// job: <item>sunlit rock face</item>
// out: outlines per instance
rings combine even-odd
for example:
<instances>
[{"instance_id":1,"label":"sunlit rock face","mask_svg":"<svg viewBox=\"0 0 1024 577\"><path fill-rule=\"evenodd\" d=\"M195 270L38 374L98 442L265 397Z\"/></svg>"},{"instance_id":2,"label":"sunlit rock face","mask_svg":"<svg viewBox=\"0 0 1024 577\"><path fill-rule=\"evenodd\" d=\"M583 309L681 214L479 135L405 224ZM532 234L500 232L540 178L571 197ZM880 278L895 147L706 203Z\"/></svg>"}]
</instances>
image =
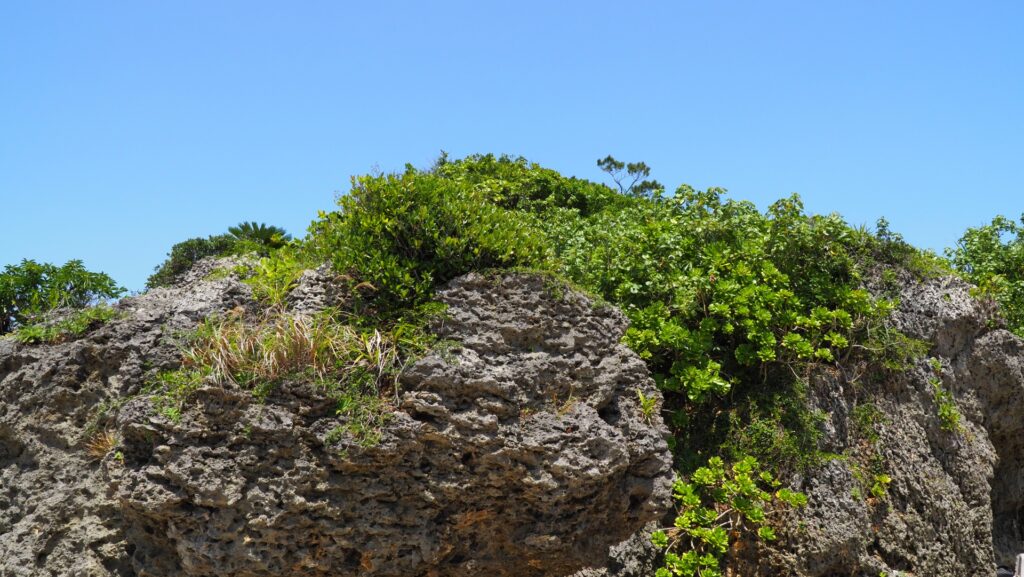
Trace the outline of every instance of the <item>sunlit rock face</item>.
<instances>
[{"instance_id":1,"label":"sunlit rock face","mask_svg":"<svg viewBox=\"0 0 1024 577\"><path fill-rule=\"evenodd\" d=\"M808 494L808 507L790 512L779 524L780 540L772 544L739 542L727 557L730 575L816 577L898 575L995 576L999 567L1014 568L1016 554L1024 551L1024 429L1024 341L1001 328L990 303L973 297L967 284L951 277L918 282L906 276L892 327L928 343L928 355L912 363L907 371L886 371L848 365L824 368L810 379L809 408L822 411L820 448L837 456L788 482ZM581 573L579 577L638 577L651 574L658 559L641 534L614 549L606 568ZM940 417L935 382L952 394L961 417L959 431L948 430ZM870 402L875 439L866 439L856 413ZM875 468L892 479L881 498L870 494Z\"/></svg>"},{"instance_id":2,"label":"sunlit rock face","mask_svg":"<svg viewBox=\"0 0 1024 577\"><path fill-rule=\"evenodd\" d=\"M643 414L636 394L658 395L642 361L619 343L627 323L619 311L531 275L467 276L456 280L439 294L449 311L435 327L443 346L407 367L379 443L367 447L336 431L341 421L334 401L303 380L282 383L265 401L233 386L203 386L174 421L155 410L146 385L158 371L175 367L180 357L174 340L209 315L258 311L247 286L230 275L213 274L210 263L172 287L157 289L119 304L123 316L69 343L30 346L0 340L0 573L7 575L165 576L452 575L563 576L603 561L609 549L667 511L671 477L670 456L659 414ZM328 273L308 273L288 304L305 313L339 302ZM92 457L87 449L101 412L118 440L115 450Z\"/></svg>"}]
</instances>

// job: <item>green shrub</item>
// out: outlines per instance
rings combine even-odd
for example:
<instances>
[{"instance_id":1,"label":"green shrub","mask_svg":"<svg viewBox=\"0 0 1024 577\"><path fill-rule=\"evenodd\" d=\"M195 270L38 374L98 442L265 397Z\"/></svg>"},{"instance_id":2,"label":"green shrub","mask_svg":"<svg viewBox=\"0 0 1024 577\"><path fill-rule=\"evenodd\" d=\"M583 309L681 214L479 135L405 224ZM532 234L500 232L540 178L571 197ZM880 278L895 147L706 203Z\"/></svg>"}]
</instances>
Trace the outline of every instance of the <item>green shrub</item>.
<instances>
[{"instance_id":1,"label":"green shrub","mask_svg":"<svg viewBox=\"0 0 1024 577\"><path fill-rule=\"evenodd\" d=\"M664 566L657 570L656 577L720 577L722 573L720 563L730 546L730 542L740 536L770 541L777 539L774 528L769 522L770 514L784 507L803 507L808 500L804 494L781 488L781 483L752 457L744 457L728 468L720 458L712 457L706 465L695 470L688 480L676 479L673 494L677 509L673 527L655 531L651 538L653 544L664 551Z\"/></svg>"},{"instance_id":2,"label":"green shrub","mask_svg":"<svg viewBox=\"0 0 1024 577\"><path fill-rule=\"evenodd\" d=\"M80 309L103 299L113 299L122 295L126 291L105 274L87 271L81 260L72 260L59 267L48 263L39 263L27 259L16 265L7 265L0 275L0 335L5 334L22 325L31 324L41 319L44 314L59 308Z\"/></svg>"},{"instance_id":3,"label":"green shrub","mask_svg":"<svg viewBox=\"0 0 1024 577\"><path fill-rule=\"evenodd\" d=\"M55 322L43 322L18 326L12 333L13 338L25 344L44 343L55 344L76 337L95 327L118 317L118 312L108 304L102 304L72 312L65 317Z\"/></svg>"},{"instance_id":4,"label":"green shrub","mask_svg":"<svg viewBox=\"0 0 1024 577\"><path fill-rule=\"evenodd\" d=\"M889 309L859 288L857 269L844 244L851 230L837 217L805 216L796 197L778 202L764 215L748 202L723 201L721 189L698 192L682 186L673 197L662 199L635 198L628 207L600 212L587 219L558 213L549 229L564 275L623 308L632 322L625 342L647 360L663 390L682 393L692 402L726 394L730 388L767 364L786 365L817 361L832 362L869 323L882 321Z\"/></svg>"},{"instance_id":5,"label":"green shrub","mask_svg":"<svg viewBox=\"0 0 1024 577\"><path fill-rule=\"evenodd\" d=\"M200 259L211 256L225 256L233 253L238 240L229 235L217 235L204 238L192 238L181 242L174 245L163 263L155 268L155 272L149 277L146 284L147 288L153 288L172 285L178 278L189 270Z\"/></svg>"},{"instance_id":6,"label":"green shrub","mask_svg":"<svg viewBox=\"0 0 1024 577\"><path fill-rule=\"evenodd\" d=\"M228 233L206 237L191 238L174 245L168 254L166 260L155 268L155 272L147 279L146 288L153 288L172 285L198 261L206 257L220 257L241 254L253 254L264 257L287 245L292 238L281 228L253 222L244 222L228 228Z\"/></svg>"},{"instance_id":7,"label":"green shrub","mask_svg":"<svg viewBox=\"0 0 1024 577\"><path fill-rule=\"evenodd\" d=\"M473 270L522 266L541 266L550 259L550 251L536 218L525 212L507 209L490 201L493 192L482 187L437 175L410 170L400 175L366 176L353 179L353 191L339 200L340 211L324 214L311 226L310 249L332 263L337 272L349 275L355 285L363 288L360 304L366 307L363 314L381 318L395 318L430 301L437 286Z\"/></svg>"},{"instance_id":8,"label":"green shrub","mask_svg":"<svg viewBox=\"0 0 1024 577\"><path fill-rule=\"evenodd\" d=\"M978 295L997 301L1010 330L1024 337L1024 226L999 215L990 224L967 230L953 249L946 251L955 268L978 287ZM1020 221L1024 224L1024 215Z\"/></svg>"}]
</instances>

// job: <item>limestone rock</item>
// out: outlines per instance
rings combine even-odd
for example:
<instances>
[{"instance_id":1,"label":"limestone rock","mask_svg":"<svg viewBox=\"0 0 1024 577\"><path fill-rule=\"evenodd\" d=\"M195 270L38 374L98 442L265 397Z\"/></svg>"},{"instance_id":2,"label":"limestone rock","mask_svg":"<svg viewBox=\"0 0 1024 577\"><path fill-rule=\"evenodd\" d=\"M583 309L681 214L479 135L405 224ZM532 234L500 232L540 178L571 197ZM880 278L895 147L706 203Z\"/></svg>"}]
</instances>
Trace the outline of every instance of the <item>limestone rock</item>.
<instances>
[{"instance_id":1,"label":"limestone rock","mask_svg":"<svg viewBox=\"0 0 1024 577\"><path fill-rule=\"evenodd\" d=\"M670 459L659 414L642 415L636 394L658 395L641 361L618 342L627 324L621 313L530 275L471 276L456 280L440 297L449 305L448 318L436 327L445 345L408 368L379 445L365 447L337 431L343 423L332 400L304 381L282 383L264 403L235 386L205 386L174 422L155 411L146 385L158 371L176 367L181 358L175 340L207 316L257 312L249 288L231 274L211 274L224 263L208 262L172 285L120 302L122 317L71 341L56 345L25 346L0 338L0 575L25 576L354 576L567 575L603 559L609 548L666 511L670 486ZM290 299L291 309L312 312L332 303L328 277L321 272L308 274ZM95 432L116 432L117 446L91 457L86 447Z\"/></svg>"}]
</instances>

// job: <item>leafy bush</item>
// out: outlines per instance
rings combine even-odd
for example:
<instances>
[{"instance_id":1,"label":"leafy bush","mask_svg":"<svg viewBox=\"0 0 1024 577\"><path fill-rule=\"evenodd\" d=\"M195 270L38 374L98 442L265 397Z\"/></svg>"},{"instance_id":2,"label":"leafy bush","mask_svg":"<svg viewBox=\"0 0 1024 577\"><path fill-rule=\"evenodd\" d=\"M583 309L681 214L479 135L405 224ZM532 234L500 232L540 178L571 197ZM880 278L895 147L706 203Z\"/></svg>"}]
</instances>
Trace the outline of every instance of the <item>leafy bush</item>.
<instances>
[{"instance_id":1,"label":"leafy bush","mask_svg":"<svg viewBox=\"0 0 1024 577\"><path fill-rule=\"evenodd\" d=\"M858 287L858 272L844 245L851 231L838 217L805 216L796 197L780 201L762 215L751 203L723 201L721 189L698 192L683 186L670 199L636 199L626 208L601 212L585 220L565 218L550 227L564 275L623 308L632 322L625 341L648 361L663 389L684 394L692 403L727 393L732 386L771 363L787 365L812 361L832 361L868 323L880 321L889 310Z\"/></svg>"},{"instance_id":2,"label":"leafy bush","mask_svg":"<svg viewBox=\"0 0 1024 577\"><path fill-rule=\"evenodd\" d=\"M947 254L956 269L977 286L979 295L997 300L1006 319L1009 330L1024 337L1024 226L999 215L988 225L968 229L953 249L947 250ZM1024 225L1024 215L1020 221Z\"/></svg>"},{"instance_id":3,"label":"leafy bush","mask_svg":"<svg viewBox=\"0 0 1024 577\"><path fill-rule=\"evenodd\" d=\"M333 263L335 270L348 275L372 297L360 300L368 309L363 313L382 318L395 318L430 301L437 286L473 270L522 266L542 266L550 257L550 250L535 218L526 213L504 208L491 200L497 192L486 187L411 169L400 175L365 176L354 179L352 191L339 200L340 210L322 216L311 227L310 246L320 257Z\"/></svg>"},{"instance_id":4,"label":"leafy bush","mask_svg":"<svg viewBox=\"0 0 1024 577\"><path fill-rule=\"evenodd\" d=\"M155 272L147 279L146 288L153 288L172 285L178 278L189 270L200 259L211 256L224 256L233 254L237 241L234 237L227 235L218 235L205 238L192 238L181 242L174 245L163 263L155 268Z\"/></svg>"},{"instance_id":5,"label":"leafy bush","mask_svg":"<svg viewBox=\"0 0 1024 577\"><path fill-rule=\"evenodd\" d=\"M171 285L198 261L206 257L218 257L239 254L254 254L264 257L286 245L292 238L281 228L253 222L244 222L228 228L228 233L206 237L191 238L174 245L169 253L166 260L155 268L153 274L147 279L146 288L153 288Z\"/></svg>"},{"instance_id":6,"label":"leafy bush","mask_svg":"<svg viewBox=\"0 0 1024 577\"><path fill-rule=\"evenodd\" d=\"M59 267L55 265L26 259L17 265L7 265L0 275L0 334L5 334L22 325L31 324L47 312L60 308L79 309L105 298L117 298L126 291L105 274L87 271L81 260L72 260Z\"/></svg>"},{"instance_id":7,"label":"leafy bush","mask_svg":"<svg viewBox=\"0 0 1024 577\"><path fill-rule=\"evenodd\" d=\"M657 570L656 577L720 577L722 573L720 564L730 545L730 540L746 534L767 541L776 539L775 531L768 522L769 514L781 507L802 507L808 502L805 495L781 487L781 483L768 471L762 470L757 460L752 457L744 457L727 469L721 458L712 457L706 466L698 468L691 476L689 482L680 479L675 482L673 494L677 509L673 527L655 531L652 535L652 544L665 551L664 566Z\"/></svg>"}]
</instances>

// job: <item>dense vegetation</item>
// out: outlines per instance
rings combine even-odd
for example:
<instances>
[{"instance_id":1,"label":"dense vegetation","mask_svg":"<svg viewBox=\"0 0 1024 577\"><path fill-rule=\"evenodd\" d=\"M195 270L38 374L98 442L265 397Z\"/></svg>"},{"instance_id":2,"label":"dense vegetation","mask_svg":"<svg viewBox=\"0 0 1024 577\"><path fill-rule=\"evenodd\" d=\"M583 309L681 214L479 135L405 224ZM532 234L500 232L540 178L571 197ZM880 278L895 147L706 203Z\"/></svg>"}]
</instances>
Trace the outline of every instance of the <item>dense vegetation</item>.
<instances>
[{"instance_id":1,"label":"dense vegetation","mask_svg":"<svg viewBox=\"0 0 1024 577\"><path fill-rule=\"evenodd\" d=\"M0 336L20 327L26 328L41 320L46 314L58 309L80 309L104 299L118 298L125 291L105 274L88 271L80 260L71 260L61 266L26 259L17 265L7 265L0 275Z\"/></svg>"},{"instance_id":2,"label":"dense vegetation","mask_svg":"<svg viewBox=\"0 0 1024 577\"><path fill-rule=\"evenodd\" d=\"M898 370L927 351L886 324L894 302L865 291L868 281L894 290L902 273L925 277L949 272L949 266L937 256L911 247L881 221L875 231L848 226L838 215L807 215L798 197L783 198L761 213L752 203L728 199L722 189L699 191L684 185L669 194L643 163L623 163L609 156L597 162L615 186L564 176L521 159L486 155L451 161L443 155L431 169L356 177L336 211L321 213L305 238L266 251L259 263L241 272L270 309L259 319L211 319L190 342L183 370L162 375L165 413L175 417L180 404L202 378L237 382L266 397L276 382L298 373L337 397L343 425L331 439L349 435L362 444L374 442L375 429L386 420L390 393L397 393L396 375L409 357L432 346L424 322L439 311L433 295L439 286L466 272L524 268L553 276L622 309L632 322L624 341L646 360L664 396L681 478L675 490L679 511L675 526L656 534L656 542L670 550L660 575L717 575L730 536L747 530L764 539L775 538L770 517L782 506L801 506L804 496L781 487L776 474L813 466L828 456L817 450L818 416L803 402L812 371L842 362L874 363L884 370ZM328 262L350 294L345 311L327 311L313 321L300 321L285 308L286 295L302 270ZM887 475L874 459L863 467L864 492L884 498ZM731 530L723 531L714 519L728 510ZM281 350L322 363L292 363Z\"/></svg>"},{"instance_id":3,"label":"dense vegetation","mask_svg":"<svg viewBox=\"0 0 1024 577\"><path fill-rule=\"evenodd\" d=\"M1024 337L1024 225L1024 215L1020 220L1021 224L999 215L989 225L968 229L953 249L948 250L947 254L955 267L970 281L976 285L979 293L998 302L1010 330Z\"/></svg>"},{"instance_id":4,"label":"dense vegetation","mask_svg":"<svg viewBox=\"0 0 1024 577\"><path fill-rule=\"evenodd\" d=\"M149 287L170 284L203 256L256 254L231 274L241 274L268 308L259 318L210 318L186 342L182 369L158 376L159 406L166 416L177 419L189 394L206 378L235 383L266 399L283 379L302 378L337 398L342 425L331 437L332 442L349 435L361 444L372 444L387 415L404 362L435 345L425 328L428 319L441 312L434 292L449 280L471 271L530 270L549 275L621 308L632 322L624 341L645 360L665 397L664 414L671 429L680 477L675 495L679 508L675 526L656 533L655 543L670 550L660 575L717 575L730 536L747 531L766 540L775 536L770 517L782 506L802 506L803 496L783 488L777 479L830 458L817 449L819 415L808 410L804 397L814 372L855 362L883 371L901 370L927 353L926 346L902 335L887 324L901 280L958 272L979 286L982 295L999 301L1011 328L1024 335L1024 228L1000 216L989 226L969 230L947 260L910 246L882 220L874 230L847 225L838 215L807 215L798 196L781 199L762 212L750 202L729 199L723 189L696 190L684 184L670 193L651 176L645 163L623 163L610 156L597 162L615 186L565 176L522 159L481 155L453 161L443 155L431 169L356 177L335 211L321 213L303 240L292 240L282 229L244 222L225 234L179 242L149 280ZM344 310L328 310L311 319L288 311L285 298L302 271L328 262L349 295ZM867 494L883 499L889 479L875 454L853 464ZM959 435L959 412L940 382L934 392L944 431ZM869 401L855 415L870 449L874 414ZM14 314L35 305L15 304L0 321L23 322ZM90 284L89 298L115 294ZM728 512L728 531L717 524L722 511ZM653 402L640 396L645 411L654 410Z\"/></svg>"},{"instance_id":5,"label":"dense vegetation","mask_svg":"<svg viewBox=\"0 0 1024 577\"><path fill-rule=\"evenodd\" d=\"M244 222L229 228L227 233L205 237L190 238L174 245L168 254L166 260L155 268L154 272L147 280L147 289L173 284L181 275L185 273L199 260L205 257L241 254L254 254L265 257L272 251L283 247L291 238L283 228L253 222Z\"/></svg>"},{"instance_id":6,"label":"dense vegetation","mask_svg":"<svg viewBox=\"0 0 1024 577\"><path fill-rule=\"evenodd\" d=\"M236 382L264 397L279 380L299 371L337 397L344 425L333 439L348 433L362 443L373 442L374 428L386 419L388 393L395 392L396 375L408 355L431 346L423 324L438 309L433 296L439 286L469 271L528 269L551 275L622 308L632 322L624 341L645 359L664 394L682 480L676 490L680 508L676 526L657 534L658 543L673 549L661 574L716 576L728 537L711 522L710 511L731 510L734 532L750 527L760 538L775 538L767 517L781 505L800 506L803 496L786 490L759 461L784 472L815 465L823 457L817 447L817 418L802 402L811 371L858 355L894 368L925 351L885 323L894 303L864 290L869 275L891 283L893 265L923 277L948 270L938 257L914 249L881 223L876 232L851 227L836 215L807 215L796 195L779 201L762 213L752 203L728 199L722 189L699 191L685 185L668 194L643 163L622 163L610 156L598 162L616 187L568 177L519 159L487 155L452 161L443 156L431 169L357 177L335 211L321 214L307 237L274 250L244 274L271 311L260 319L212 319L190 343L183 370L163 375L165 413L173 417L190 390L204 377ZM351 294L345 311L330 311L305 326L285 309L285 296L301 271L327 261ZM306 359L325 346L324 366L265 362L287 349ZM872 492L885 472L871 470Z\"/></svg>"}]
</instances>

